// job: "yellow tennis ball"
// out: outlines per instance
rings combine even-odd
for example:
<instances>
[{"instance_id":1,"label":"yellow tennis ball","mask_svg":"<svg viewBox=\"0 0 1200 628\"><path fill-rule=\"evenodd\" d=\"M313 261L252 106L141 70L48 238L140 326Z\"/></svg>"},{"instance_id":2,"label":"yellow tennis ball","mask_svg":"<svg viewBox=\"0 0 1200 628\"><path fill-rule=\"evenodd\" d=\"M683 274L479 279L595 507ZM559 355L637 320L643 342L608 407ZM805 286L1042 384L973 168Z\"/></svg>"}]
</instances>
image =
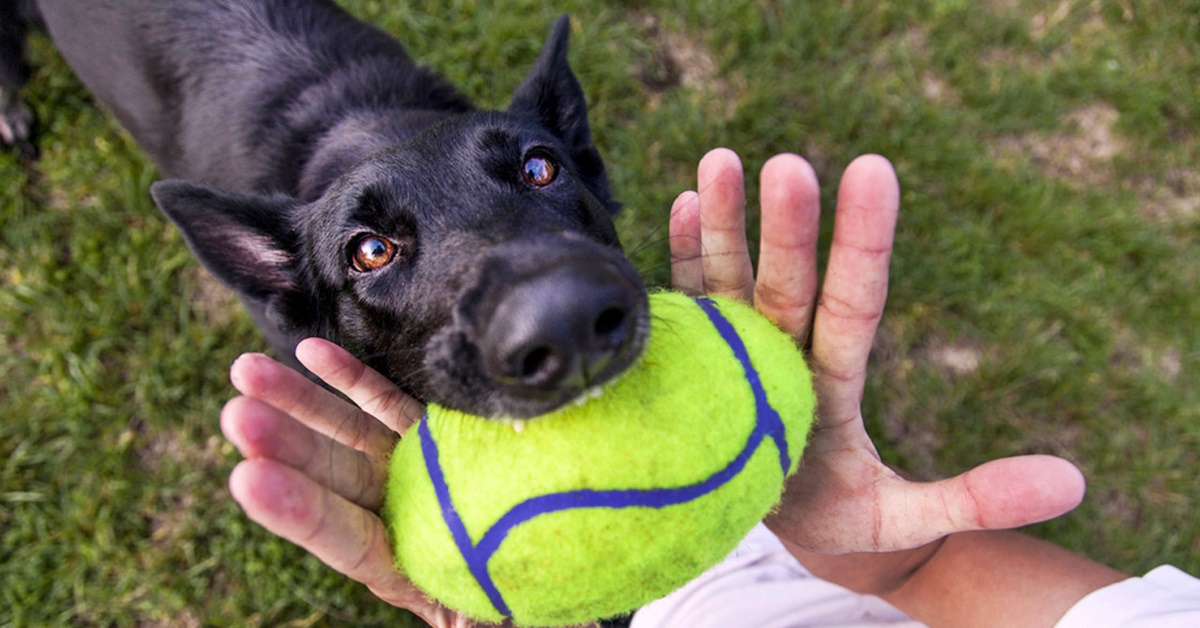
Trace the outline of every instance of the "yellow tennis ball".
<instances>
[{"instance_id":1,"label":"yellow tennis ball","mask_svg":"<svg viewBox=\"0 0 1200 628\"><path fill-rule=\"evenodd\" d=\"M511 617L518 625L545 626L573 624L620 615L672 592L724 558L779 501L785 477L795 470L813 419L815 398L803 357L791 338L748 306L734 301L664 292L650 295L651 332L643 358L596 397L523 423L523 428L430 405L426 418L401 441L392 457L383 512L399 569L432 598L472 618L495 623Z\"/></svg>"}]
</instances>

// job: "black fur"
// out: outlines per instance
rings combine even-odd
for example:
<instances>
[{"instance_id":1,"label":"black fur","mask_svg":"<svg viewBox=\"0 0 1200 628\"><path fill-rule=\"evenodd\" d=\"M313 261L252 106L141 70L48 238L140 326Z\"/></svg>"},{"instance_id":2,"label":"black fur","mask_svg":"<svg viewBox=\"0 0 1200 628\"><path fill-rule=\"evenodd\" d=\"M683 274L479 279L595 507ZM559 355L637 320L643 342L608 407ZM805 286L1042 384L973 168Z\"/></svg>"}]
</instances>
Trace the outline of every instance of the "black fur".
<instances>
[{"instance_id":1,"label":"black fur","mask_svg":"<svg viewBox=\"0 0 1200 628\"><path fill-rule=\"evenodd\" d=\"M567 402L620 372L634 360L644 341L647 316L644 287L622 252L610 217L619 209L591 135L583 93L567 62L568 20L560 19L506 111L480 111L438 75L416 65L396 41L323 0L112 0L103 3L39 0L38 5L49 33L80 78L172 180L155 184L151 193L206 268L237 292L281 358L288 360L298 340L314 334L340 343L421 399L488 416L533 416ZM394 261L369 273L355 269L351 259L360 242L369 250L397 250ZM556 166L557 176L547 183L524 175L527 164Z\"/></svg>"},{"instance_id":2,"label":"black fur","mask_svg":"<svg viewBox=\"0 0 1200 628\"><path fill-rule=\"evenodd\" d=\"M10 144L23 160L33 160L38 154L33 140L35 116L20 98L19 92L29 78L30 72L23 55L23 46L27 30L41 24L32 0L0 0L0 144Z\"/></svg>"}]
</instances>

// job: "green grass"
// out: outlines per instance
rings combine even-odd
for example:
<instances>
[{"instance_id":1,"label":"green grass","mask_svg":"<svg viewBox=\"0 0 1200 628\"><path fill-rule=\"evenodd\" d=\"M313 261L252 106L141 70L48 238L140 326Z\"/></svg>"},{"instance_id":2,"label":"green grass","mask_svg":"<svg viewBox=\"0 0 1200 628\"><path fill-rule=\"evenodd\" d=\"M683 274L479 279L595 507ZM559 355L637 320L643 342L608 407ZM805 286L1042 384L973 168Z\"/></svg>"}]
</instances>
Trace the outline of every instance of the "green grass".
<instances>
[{"instance_id":1,"label":"green grass","mask_svg":"<svg viewBox=\"0 0 1200 628\"><path fill-rule=\"evenodd\" d=\"M1194 532L1200 485L1192 476L1200 446L1200 333L1200 147L1200 2L1073 3L932 1L905 3L772 3L741 1L566 3L552 11L532 1L381 2L360 0L346 6L402 37L414 55L446 73L482 103L500 107L527 70L557 9L574 14L572 59L592 105L594 132L627 209L617 222L649 280L666 280L665 217L671 198L692 181L694 164L705 149L724 144L741 151L752 173L775 151L800 151L814 161L831 201L841 168L860 152L881 152L895 161L904 189L889 308L880 334L865 409L886 458L930 476L955 473L994 457L1035 452L1059 454L1079 463L1090 479L1089 497L1076 512L1032 531L1133 573L1166 561L1200 573L1200 544ZM32 170L0 156L0 625L405 623L407 617L248 521L229 499L223 483L237 456L219 436L216 413L232 392L225 372L237 354L264 346L244 314L210 289L179 237L148 200L154 169L106 115L95 107L47 42L33 46L37 71L28 93L43 124L43 157Z\"/></svg>"}]
</instances>

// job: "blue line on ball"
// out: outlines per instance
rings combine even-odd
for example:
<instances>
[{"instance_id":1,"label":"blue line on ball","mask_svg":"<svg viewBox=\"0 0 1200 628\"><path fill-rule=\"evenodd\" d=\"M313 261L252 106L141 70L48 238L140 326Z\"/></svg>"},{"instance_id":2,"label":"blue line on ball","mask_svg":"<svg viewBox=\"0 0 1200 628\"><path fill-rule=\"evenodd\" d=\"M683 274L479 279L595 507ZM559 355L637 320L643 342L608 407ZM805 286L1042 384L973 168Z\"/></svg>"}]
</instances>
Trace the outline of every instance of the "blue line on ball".
<instances>
[{"instance_id":1,"label":"blue line on ball","mask_svg":"<svg viewBox=\"0 0 1200 628\"><path fill-rule=\"evenodd\" d=\"M757 371L753 365L746 346L730 322L722 315L714 302L706 298L696 298L695 300L708 316L713 325L733 351L738 361L742 365L745 377L753 392L755 400L757 419L755 431L763 430L773 439L780 456L780 464L785 476L790 468L790 457L786 441L786 429L779 414L770 403Z\"/></svg>"},{"instance_id":2,"label":"blue line on ball","mask_svg":"<svg viewBox=\"0 0 1200 628\"><path fill-rule=\"evenodd\" d=\"M514 506L486 531L478 544L473 543L465 526L455 507L440 463L437 445L430 431L428 417L421 421L418 430L423 455L431 482L442 510L443 518L472 575L498 612L505 617L511 616L511 612L489 573L488 563L512 529L540 515L580 508L616 508L639 507L661 508L691 501L717 489L739 474L765 438L771 437L779 454L782 473L786 476L791 464L785 436L785 428L777 411L771 406L758 374L751 361L746 347L734 328L709 298L695 298L696 302L703 310L742 366L745 377L754 394L756 411L756 423L743 450L725 468L699 483L675 488L597 490L588 489L549 494L531 498Z\"/></svg>"},{"instance_id":3,"label":"blue line on ball","mask_svg":"<svg viewBox=\"0 0 1200 628\"><path fill-rule=\"evenodd\" d=\"M512 615L487 570L487 559L481 560L473 559L477 553L466 529L454 506L438 457L438 449L428 427L430 421L427 414L419 425L418 430L422 451L426 467L442 510L443 518L448 527L457 546L467 562L468 568L497 611L506 617Z\"/></svg>"}]
</instances>

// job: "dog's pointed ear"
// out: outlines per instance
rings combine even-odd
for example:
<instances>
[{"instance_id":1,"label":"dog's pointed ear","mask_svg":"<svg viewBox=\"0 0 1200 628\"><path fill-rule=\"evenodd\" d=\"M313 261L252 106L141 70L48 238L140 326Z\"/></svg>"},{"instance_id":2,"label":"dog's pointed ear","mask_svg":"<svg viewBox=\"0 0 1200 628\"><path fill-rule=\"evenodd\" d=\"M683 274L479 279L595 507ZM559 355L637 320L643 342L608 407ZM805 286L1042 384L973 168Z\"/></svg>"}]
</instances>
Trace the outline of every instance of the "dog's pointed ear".
<instances>
[{"instance_id":1,"label":"dog's pointed ear","mask_svg":"<svg viewBox=\"0 0 1200 628\"><path fill-rule=\"evenodd\" d=\"M149 191L159 207L180 229L189 247L202 264L220 281L242 296L263 303L299 289L293 262L299 245L288 216L300 202L292 198L280 196L257 196L228 193L206 185L177 180L155 182Z\"/></svg>"},{"instance_id":2,"label":"dog's pointed ear","mask_svg":"<svg viewBox=\"0 0 1200 628\"><path fill-rule=\"evenodd\" d=\"M568 62L568 43L570 28L570 18L564 14L555 23L532 69L514 94L509 109L510 113L531 114L537 117L543 125L571 147L576 148L592 144L584 93Z\"/></svg>"},{"instance_id":3,"label":"dog's pointed ear","mask_svg":"<svg viewBox=\"0 0 1200 628\"><path fill-rule=\"evenodd\" d=\"M615 215L621 208L621 204L612 198L604 163L592 140L585 95L568 62L569 16L564 14L555 23L532 69L515 93L508 109L509 113L520 116L531 116L566 144L579 171L580 179L610 215Z\"/></svg>"}]
</instances>

